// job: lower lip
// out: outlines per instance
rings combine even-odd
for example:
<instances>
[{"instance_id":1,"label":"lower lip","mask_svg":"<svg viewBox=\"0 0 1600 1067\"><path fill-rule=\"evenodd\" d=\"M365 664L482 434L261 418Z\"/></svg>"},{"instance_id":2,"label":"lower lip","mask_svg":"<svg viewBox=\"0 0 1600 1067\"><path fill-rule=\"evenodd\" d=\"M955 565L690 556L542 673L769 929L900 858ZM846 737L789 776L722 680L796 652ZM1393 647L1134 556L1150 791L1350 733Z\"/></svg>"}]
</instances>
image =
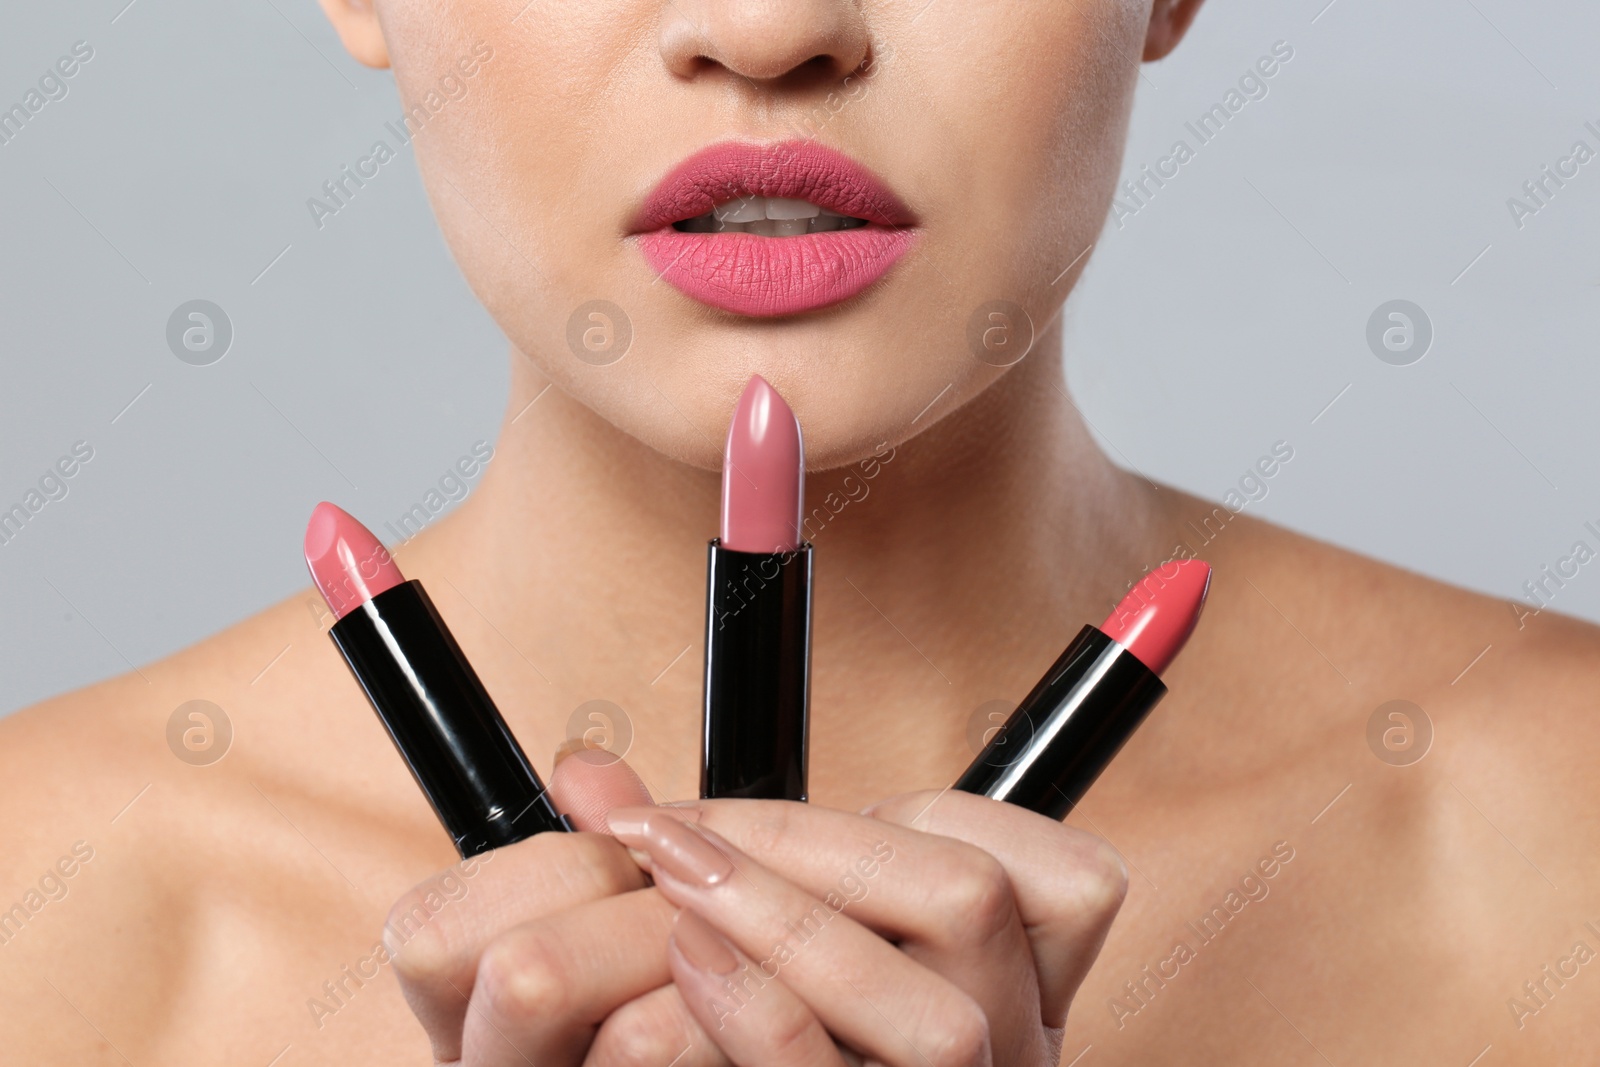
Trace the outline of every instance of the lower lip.
<instances>
[{"instance_id":1,"label":"lower lip","mask_svg":"<svg viewBox=\"0 0 1600 1067\"><path fill-rule=\"evenodd\" d=\"M643 235L639 244L646 259L659 276L691 298L724 311L752 317L772 317L797 314L826 307L853 298L877 282L910 248L916 239L912 230L871 225L860 228L789 237L768 237L745 233L704 234L682 232L669 227Z\"/></svg>"}]
</instances>

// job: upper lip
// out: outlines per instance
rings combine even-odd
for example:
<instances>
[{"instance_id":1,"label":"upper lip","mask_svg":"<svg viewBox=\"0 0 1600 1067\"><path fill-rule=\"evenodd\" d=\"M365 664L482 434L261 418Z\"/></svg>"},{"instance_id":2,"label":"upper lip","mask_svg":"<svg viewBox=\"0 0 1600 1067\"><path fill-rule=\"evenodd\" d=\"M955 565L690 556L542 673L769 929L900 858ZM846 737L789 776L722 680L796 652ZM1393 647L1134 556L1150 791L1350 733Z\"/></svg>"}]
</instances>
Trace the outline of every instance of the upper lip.
<instances>
[{"instance_id":1,"label":"upper lip","mask_svg":"<svg viewBox=\"0 0 1600 1067\"><path fill-rule=\"evenodd\" d=\"M649 232L707 213L720 204L753 196L803 199L829 211L885 226L910 226L915 220L909 209L891 189L866 168L840 152L809 141L796 140L774 143L725 142L707 147L682 161L658 183L646 198L632 224L633 233Z\"/></svg>"}]
</instances>

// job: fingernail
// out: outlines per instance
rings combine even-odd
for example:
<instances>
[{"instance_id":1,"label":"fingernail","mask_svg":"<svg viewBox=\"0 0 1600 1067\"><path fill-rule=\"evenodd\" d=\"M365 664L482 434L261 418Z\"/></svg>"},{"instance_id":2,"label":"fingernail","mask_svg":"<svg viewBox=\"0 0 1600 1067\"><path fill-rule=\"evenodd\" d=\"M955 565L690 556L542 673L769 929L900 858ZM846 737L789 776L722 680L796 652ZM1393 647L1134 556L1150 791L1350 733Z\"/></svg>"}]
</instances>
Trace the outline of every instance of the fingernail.
<instances>
[{"instance_id":1,"label":"fingernail","mask_svg":"<svg viewBox=\"0 0 1600 1067\"><path fill-rule=\"evenodd\" d=\"M617 762L619 757L604 749L589 747L580 737L563 742L556 751L553 765L559 765L569 757L577 757L579 761L595 766L608 766Z\"/></svg>"},{"instance_id":2,"label":"fingernail","mask_svg":"<svg viewBox=\"0 0 1600 1067\"><path fill-rule=\"evenodd\" d=\"M663 817L686 823L698 823L702 815L697 802L685 802L678 804L668 803L655 806L635 806L619 807L606 812L608 824L614 834L630 833L635 836L643 835L647 820L651 817Z\"/></svg>"},{"instance_id":3,"label":"fingernail","mask_svg":"<svg viewBox=\"0 0 1600 1067\"><path fill-rule=\"evenodd\" d=\"M681 910L676 917L672 934L672 941L686 960L695 968L719 975L732 974L739 966L739 961L730 944L712 927L692 911Z\"/></svg>"},{"instance_id":4,"label":"fingernail","mask_svg":"<svg viewBox=\"0 0 1600 1067\"><path fill-rule=\"evenodd\" d=\"M607 813L608 824L614 835L625 845L644 848L650 855L654 867L681 881L706 887L714 886L726 881L733 871L732 862L713 840L710 832L694 828L660 808L619 808Z\"/></svg>"},{"instance_id":5,"label":"fingernail","mask_svg":"<svg viewBox=\"0 0 1600 1067\"><path fill-rule=\"evenodd\" d=\"M662 803L660 807L669 811L677 818L687 823L698 823L701 819L702 810L698 799L671 801Z\"/></svg>"},{"instance_id":6,"label":"fingernail","mask_svg":"<svg viewBox=\"0 0 1600 1067\"><path fill-rule=\"evenodd\" d=\"M630 838L629 845L638 844L637 840L643 836L649 817L657 810L649 807L634 806L613 808L606 812L607 825L618 838Z\"/></svg>"}]
</instances>

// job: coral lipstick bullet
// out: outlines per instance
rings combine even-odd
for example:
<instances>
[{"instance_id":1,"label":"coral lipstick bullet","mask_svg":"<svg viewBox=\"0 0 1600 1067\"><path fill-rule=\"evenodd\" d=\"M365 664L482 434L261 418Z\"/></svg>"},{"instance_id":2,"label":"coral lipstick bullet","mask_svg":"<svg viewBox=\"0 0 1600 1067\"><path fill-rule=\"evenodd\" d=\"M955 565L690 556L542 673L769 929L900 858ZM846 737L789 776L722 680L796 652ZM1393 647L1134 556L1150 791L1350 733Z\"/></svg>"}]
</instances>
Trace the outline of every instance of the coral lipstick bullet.
<instances>
[{"instance_id":1,"label":"coral lipstick bullet","mask_svg":"<svg viewBox=\"0 0 1600 1067\"><path fill-rule=\"evenodd\" d=\"M952 788L1019 805L1056 819L1062 819L1081 799L1167 690L1160 676L1181 651L1197 624L1209 587L1211 568L1200 560L1169 561L1140 580L1100 627L1085 626Z\"/></svg>"}]
</instances>

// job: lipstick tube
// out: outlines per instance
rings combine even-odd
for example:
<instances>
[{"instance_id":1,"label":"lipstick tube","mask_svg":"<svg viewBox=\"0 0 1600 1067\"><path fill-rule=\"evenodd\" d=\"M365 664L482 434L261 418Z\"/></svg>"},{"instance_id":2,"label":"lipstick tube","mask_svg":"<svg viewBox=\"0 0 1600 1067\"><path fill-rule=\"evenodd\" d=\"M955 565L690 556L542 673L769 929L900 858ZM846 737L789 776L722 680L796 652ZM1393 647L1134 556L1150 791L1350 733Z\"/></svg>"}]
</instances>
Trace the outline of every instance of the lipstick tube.
<instances>
[{"instance_id":1,"label":"lipstick tube","mask_svg":"<svg viewBox=\"0 0 1600 1067\"><path fill-rule=\"evenodd\" d=\"M750 378L734 410L723 453L721 534L708 547L701 796L707 799L727 797L805 801L807 797L809 688L813 549L801 537L805 469L803 439L797 417L778 392L758 375Z\"/></svg>"},{"instance_id":2,"label":"lipstick tube","mask_svg":"<svg viewBox=\"0 0 1600 1067\"><path fill-rule=\"evenodd\" d=\"M1058 820L1070 812L1168 689L1158 675L1133 654L1096 627L1086 625L952 788L1019 805Z\"/></svg>"},{"instance_id":3,"label":"lipstick tube","mask_svg":"<svg viewBox=\"0 0 1600 1067\"><path fill-rule=\"evenodd\" d=\"M812 550L809 544L780 553L751 553L724 548L716 538L709 543L701 796L807 800L807 788Z\"/></svg>"},{"instance_id":4,"label":"lipstick tube","mask_svg":"<svg viewBox=\"0 0 1600 1067\"><path fill-rule=\"evenodd\" d=\"M545 788L421 583L406 579L384 545L354 517L325 501L314 509L305 537L305 558L314 582L337 619L328 633L463 858L519 841L538 832L573 830L571 823L554 808Z\"/></svg>"},{"instance_id":5,"label":"lipstick tube","mask_svg":"<svg viewBox=\"0 0 1600 1067\"><path fill-rule=\"evenodd\" d=\"M462 857L505 846L541 832L570 830L481 682L420 583L413 579L378 594L331 626L330 635Z\"/></svg>"},{"instance_id":6,"label":"lipstick tube","mask_svg":"<svg viewBox=\"0 0 1600 1067\"><path fill-rule=\"evenodd\" d=\"M1170 561L1138 582L1099 628L1086 624L951 788L1011 803L1060 821L1072 810L1168 690L1159 676L1182 650L1199 619L1209 588L1211 568L1200 560Z\"/></svg>"}]
</instances>

